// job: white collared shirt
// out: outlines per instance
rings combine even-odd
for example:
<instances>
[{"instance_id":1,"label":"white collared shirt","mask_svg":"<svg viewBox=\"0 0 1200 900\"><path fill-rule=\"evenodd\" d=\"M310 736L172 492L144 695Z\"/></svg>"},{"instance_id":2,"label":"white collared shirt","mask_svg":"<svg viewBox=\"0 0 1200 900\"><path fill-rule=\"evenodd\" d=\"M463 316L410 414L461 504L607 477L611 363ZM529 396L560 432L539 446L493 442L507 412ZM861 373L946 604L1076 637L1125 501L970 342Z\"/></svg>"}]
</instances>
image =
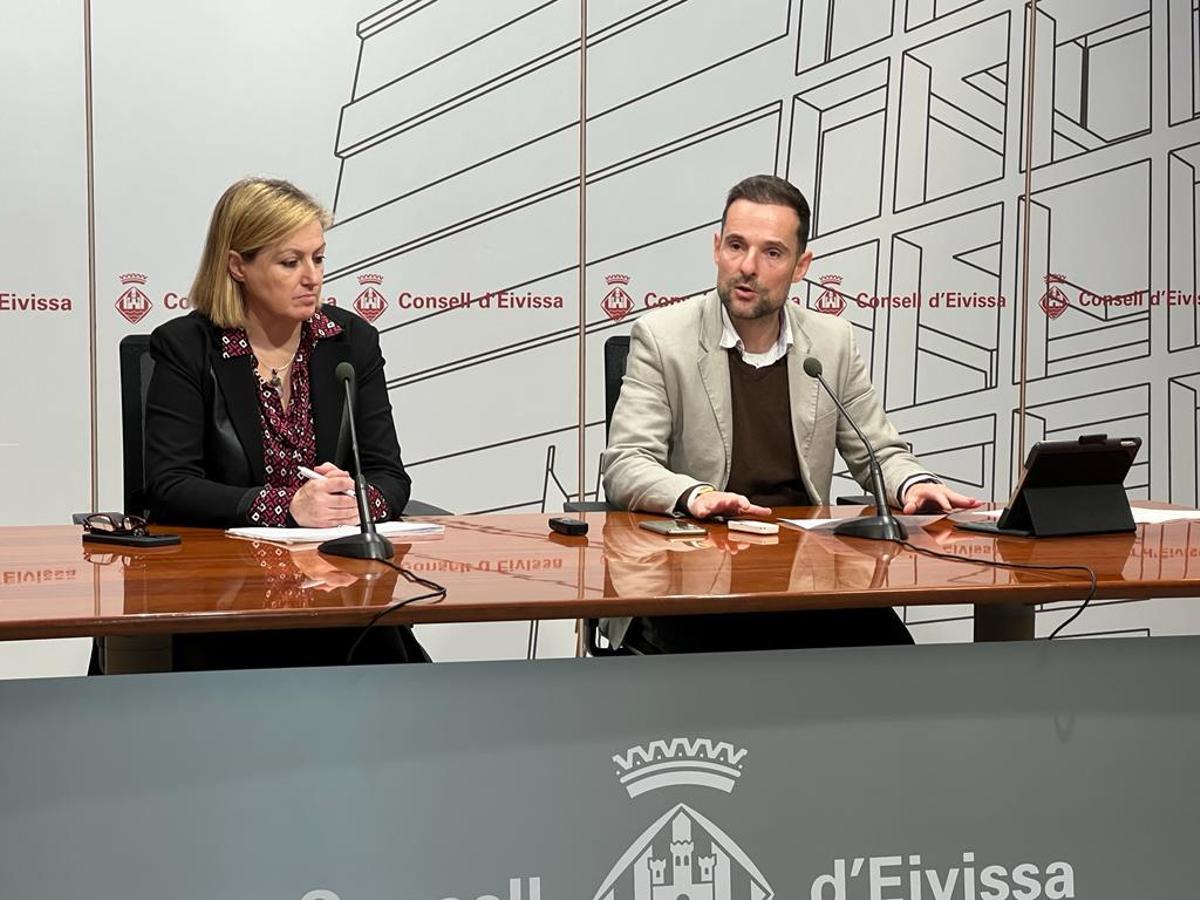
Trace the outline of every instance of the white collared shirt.
<instances>
[{"instance_id":1,"label":"white collared shirt","mask_svg":"<svg viewBox=\"0 0 1200 900\"><path fill-rule=\"evenodd\" d=\"M762 368L772 365L785 356L794 342L791 328L784 309L779 310L779 334L773 347L762 353L751 353L747 351L741 338L737 333L726 309L722 303L721 312L723 331L718 345L724 349L737 349L744 362L756 368Z\"/></svg>"}]
</instances>

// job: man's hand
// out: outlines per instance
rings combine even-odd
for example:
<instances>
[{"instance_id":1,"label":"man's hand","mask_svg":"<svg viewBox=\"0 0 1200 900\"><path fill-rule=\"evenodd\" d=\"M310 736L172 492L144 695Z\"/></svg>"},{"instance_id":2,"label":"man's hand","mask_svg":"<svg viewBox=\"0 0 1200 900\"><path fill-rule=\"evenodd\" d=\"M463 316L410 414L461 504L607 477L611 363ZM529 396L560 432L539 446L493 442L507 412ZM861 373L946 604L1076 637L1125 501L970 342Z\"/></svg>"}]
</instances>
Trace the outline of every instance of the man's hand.
<instances>
[{"instance_id":1,"label":"man's hand","mask_svg":"<svg viewBox=\"0 0 1200 900\"><path fill-rule=\"evenodd\" d=\"M688 504L688 511L693 518L704 519L713 516L737 517L742 515L769 516L773 511L769 508L753 505L744 495L713 490L701 493L693 497Z\"/></svg>"},{"instance_id":2,"label":"man's hand","mask_svg":"<svg viewBox=\"0 0 1200 900\"><path fill-rule=\"evenodd\" d=\"M919 482L910 486L905 494L902 513L911 514L923 511L929 512L938 511L948 513L955 509L968 509L980 506L982 501L972 497L956 493L943 484L932 482Z\"/></svg>"}]
</instances>

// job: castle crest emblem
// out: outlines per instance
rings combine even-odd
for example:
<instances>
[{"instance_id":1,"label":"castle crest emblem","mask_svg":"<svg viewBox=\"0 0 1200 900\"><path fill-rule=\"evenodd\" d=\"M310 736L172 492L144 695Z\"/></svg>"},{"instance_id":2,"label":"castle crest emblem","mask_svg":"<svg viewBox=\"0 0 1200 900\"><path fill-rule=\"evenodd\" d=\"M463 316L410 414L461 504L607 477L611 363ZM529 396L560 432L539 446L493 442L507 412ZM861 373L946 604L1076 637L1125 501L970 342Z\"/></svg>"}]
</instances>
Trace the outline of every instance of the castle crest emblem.
<instances>
[{"instance_id":1,"label":"castle crest emblem","mask_svg":"<svg viewBox=\"0 0 1200 900\"><path fill-rule=\"evenodd\" d=\"M363 289L358 295L353 303L353 307L360 317L369 322L374 322L386 309L388 305L386 298L379 289L382 284L383 276L373 273L366 273L358 276L358 280Z\"/></svg>"},{"instance_id":2,"label":"castle crest emblem","mask_svg":"<svg viewBox=\"0 0 1200 900\"><path fill-rule=\"evenodd\" d=\"M147 275L139 273L126 273L119 276L121 284L125 287L114 305L118 312L129 324L136 324L148 315L153 305L149 296L141 288L147 283Z\"/></svg>"},{"instance_id":3,"label":"castle crest emblem","mask_svg":"<svg viewBox=\"0 0 1200 900\"><path fill-rule=\"evenodd\" d=\"M610 274L605 276L605 281L611 288L601 302L601 307L607 316L614 321L619 321L629 314L634 309L634 301L625 288L630 283L630 276L623 274Z\"/></svg>"},{"instance_id":4,"label":"castle crest emblem","mask_svg":"<svg viewBox=\"0 0 1200 900\"><path fill-rule=\"evenodd\" d=\"M843 281L842 276L834 274L821 276L819 280L823 290L814 304L816 310L825 314L838 316L843 313L847 305L840 287Z\"/></svg>"},{"instance_id":5,"label":"castle crest emblem","mask_svg":"<svg viewBox=\"0 0 1200 900\"><path fill-rule=\"evenodd\" d=\"M673 803L639 836L617 862L594 896L594 900L773 900L774 892L757 866L723 829L686 803ZM631 798L681 786L702 787L731 794L740 776L747 750L706 738L676 738L656 740L614 756L618 778Z\"/></svg>"},{"instance_id":6,"label":"castle crest emblem","mask_svg":"<svg viewBox=\"0 0 1200 900\"><path fill-rule=\"evenodd\" d=\"M1067 282L1065 276L1059 274L1050 273L1045 276L1047 289L1038 302L1040 307L1049 319L1057 319L1067 311L1070 305L1068 297L1059 285Z\"/></svg>"}]
</instances>

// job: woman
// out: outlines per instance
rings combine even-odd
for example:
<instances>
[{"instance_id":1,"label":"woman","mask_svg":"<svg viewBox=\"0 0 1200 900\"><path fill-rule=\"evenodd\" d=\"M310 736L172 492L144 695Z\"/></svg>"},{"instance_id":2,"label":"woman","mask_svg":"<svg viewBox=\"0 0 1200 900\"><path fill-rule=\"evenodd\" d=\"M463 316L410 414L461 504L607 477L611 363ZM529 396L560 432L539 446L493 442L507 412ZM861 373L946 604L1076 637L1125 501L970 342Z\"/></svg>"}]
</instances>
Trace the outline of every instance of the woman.
<instances>
[{"instance_id":1,"label":"woman","mask_svg":"<svg viewBox=\"0 0 1200 900\"><path fill-rule=\"evenodd\" d=\"M189 296L193 312L160 326L151 335L150 348L155 366L148 390L145 418L146 477L152 518L161 523L217 527L245 525L327 527L359 523L347 447L341 437L344 389L334 376L338 363L349 361L357 373L355 421L371 510L377 521L401 515L410 495L410 481L402 463L387 392L377 330L353 314L320 304L328 214L310 197L286 181L248 178L229 187L214 209L201 262ZM175 637L175 668L218 668L289 664L342 663L357 629ZM408 630L383 628L369 635L355 655L356 663L428 659ZM305 479L299 468L312 468L324 478Z\"/></svg>"}]
</instances>

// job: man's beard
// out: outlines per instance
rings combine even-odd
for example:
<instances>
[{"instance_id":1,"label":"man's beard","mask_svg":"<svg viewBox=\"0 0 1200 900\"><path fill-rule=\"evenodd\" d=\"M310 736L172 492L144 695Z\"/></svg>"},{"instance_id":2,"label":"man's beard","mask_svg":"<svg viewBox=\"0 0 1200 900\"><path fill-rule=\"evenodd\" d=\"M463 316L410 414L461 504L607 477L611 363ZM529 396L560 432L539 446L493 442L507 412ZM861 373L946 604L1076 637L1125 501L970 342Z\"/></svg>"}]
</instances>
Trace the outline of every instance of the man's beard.
<instances>
[{"instance_id":1,"label":"man's beard","mask_svg":"<svg viewBox=\"0 0 1200 900\"><path fill-rule=\"evenodd\" d=\"M779 308L779 304L773 302L764 289L752 279L739 278L730 279L723 284L718 284L717 290L719 298L728 313L732 318L755 319L775 314ZM732 295L733 289L738 286L746 286L755 291L757 298L753 305L748 308L744 306L734 307L732 303Z\"/></svg>"}]
</instances>

